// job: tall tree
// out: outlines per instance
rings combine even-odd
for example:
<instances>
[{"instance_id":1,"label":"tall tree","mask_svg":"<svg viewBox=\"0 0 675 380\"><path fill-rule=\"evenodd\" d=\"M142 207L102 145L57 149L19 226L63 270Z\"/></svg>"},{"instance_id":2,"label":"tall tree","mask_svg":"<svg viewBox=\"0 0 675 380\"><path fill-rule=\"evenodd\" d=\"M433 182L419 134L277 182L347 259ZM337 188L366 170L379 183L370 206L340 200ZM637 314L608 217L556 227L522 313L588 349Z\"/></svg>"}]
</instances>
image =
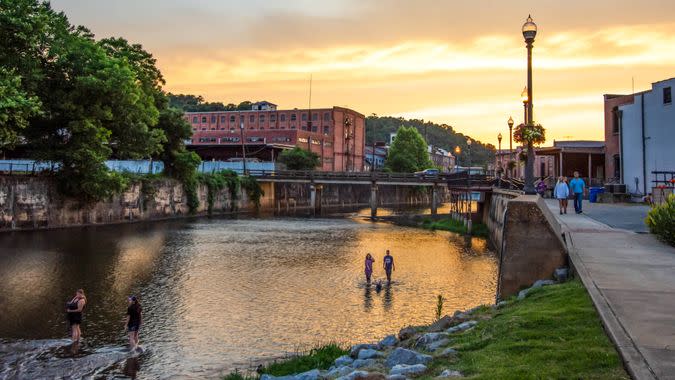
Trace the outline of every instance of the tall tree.
<instances>
[{"instance_id":1,"label":"tall tree","mask_svg":"<svg viewBox=\"0 0 675 380\"><path fill-rule=\"evenodd\" d=\"M11 148L18 140L21 132L27 127L29 118L40 113L40 102L37 97L28 95L21 88L21 81L20 77L0 67L0 152L6 148Z\"/></svg>"},{"instance_id":2,"label":"tall tree","mask_svg":"<svg viewBox=\"0 0 675 380\"><path fill-rule=\"evenodd\" d=\"M427 145L422 136L414 127L401 127L396 131L396 136L390 147L385 163L385 168L395 172L413 172L425 169L432 166L427 149Z\"/></svg>"},{"instance_id":3,"label":"tall tree","mask_svg":"<svg viewBox=\"0 0 675 380\"><path fill-rule=\"evenodd\" d=\"M283 151L279 156L278 161L286 165L289 170L314 170L321 164L320 157L315 153L298 147L292 149Z\"/></svg>"}]
</instances>

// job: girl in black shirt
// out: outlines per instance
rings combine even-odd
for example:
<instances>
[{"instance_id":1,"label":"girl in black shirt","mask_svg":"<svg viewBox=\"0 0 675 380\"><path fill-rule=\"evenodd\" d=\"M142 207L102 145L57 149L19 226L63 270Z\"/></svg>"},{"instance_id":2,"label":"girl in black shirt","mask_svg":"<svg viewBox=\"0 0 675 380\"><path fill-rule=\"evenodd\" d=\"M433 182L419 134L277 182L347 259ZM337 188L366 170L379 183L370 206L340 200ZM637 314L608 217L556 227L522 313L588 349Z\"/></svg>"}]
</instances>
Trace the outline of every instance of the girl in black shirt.
<instances>
[{"instance_id":1,"label":"girl in black shirt","mask_svg":"<svg viewBox=\"0 0 675 380\"><path fill-rule=\"evenodd\" d=\"M126 315L125 324L126 329L128 333L129 341L129 347L130 351L135 351L139 344L139 332L141 324L142 318L142 309L139 301L136 296L132 296L128 298L128 304L129 304Z\"/></svg>"}]
</instances>

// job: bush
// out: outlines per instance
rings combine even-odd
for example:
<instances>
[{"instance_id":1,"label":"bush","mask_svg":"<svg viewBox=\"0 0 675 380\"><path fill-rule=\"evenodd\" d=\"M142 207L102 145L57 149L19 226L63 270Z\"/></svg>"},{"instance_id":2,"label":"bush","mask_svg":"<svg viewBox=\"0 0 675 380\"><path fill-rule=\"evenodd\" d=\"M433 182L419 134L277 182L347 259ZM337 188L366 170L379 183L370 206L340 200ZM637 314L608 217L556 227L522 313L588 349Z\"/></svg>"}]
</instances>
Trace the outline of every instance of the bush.
<instances>
[{"instance_id":1,"label":"bush","mask_svg":"<svg viewBox=\"0 0 675 380\"><path fill-rule=\"evenodd\" d=\"M240 183L241 187L245 190L249 198L254 204L257 210L260 206L260 198L265 195L260 185L254 177L246 176L242 176L244 177L240 177Z\"/></svg>"},{"instance_id":2,"label":"bush","mask_svg":"<svg viewBox=\"0 0 675 380\"><path fill-rule=\"evenodd\" d=\"M670 194L663 204L654 206L650 211L645 221L651 232L659 237L663 241L675 247L675 194Z\"/></svg>"},{"instance_id":3,"label":"bush","mask_svg":"<svg viewBox=\"0 0 675 380\"><path fill-rule=\"evenodd\" d=\"M278 362L270 364L262 369L262 373L274 376L284 376L303 372L317 368L320 369L328 369L338 357L345 355L349 352L346 348L334 343L312 349L306 354L297 356Z\"/></svg>"},{"instance_id":4,"label":"bush","mask_svg":"<svg viewBox=\"0 0 675 380\"><path fill-rule=\"evenodd\" d=\"M288 170L315 170L321 163L319 155L313 152L297 147L296 147L291 150L286 150L281 153L278 158L278 162L285 164Z\"/></svg>"},{"instance_id":5,"label":"bush","mask_svg":"<svg viewBox=\"0 0 675 380\"><path fill-rule=\"evenodd\" d=\"M239 189L239 179L237 173L231 170L225 170L209 174L202 174L198 175L199 182L206 185L208 190L207 197L207 205L209 214L213 213L213 208L217 194L226 187L230 190L232 202L231 208L234 209L238 191Z\"/></svg>"}]
</instances>

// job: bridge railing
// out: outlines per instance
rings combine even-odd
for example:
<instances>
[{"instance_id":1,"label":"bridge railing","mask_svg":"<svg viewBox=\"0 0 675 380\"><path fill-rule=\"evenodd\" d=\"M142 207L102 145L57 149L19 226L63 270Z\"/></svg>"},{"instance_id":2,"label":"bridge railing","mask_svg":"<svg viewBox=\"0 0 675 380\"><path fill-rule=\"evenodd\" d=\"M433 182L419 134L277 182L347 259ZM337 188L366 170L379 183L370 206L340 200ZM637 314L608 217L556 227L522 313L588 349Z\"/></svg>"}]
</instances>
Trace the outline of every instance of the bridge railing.
<instances>
[{"instance_id":1,"label":"bridge railing","mask_svg":"<svg viewBox=\"0 0 675 380\"><path fill-rule=\"evenodd\" d=\"M314 171L292 170L247 170L247 173L252 176L263 178L294 179L303 179L346 180L389 181L416 182L446 182L451 175L443 173L434 175L428 175L409 173L379 172L334 172Z\"/></svg>"}]
</instances>

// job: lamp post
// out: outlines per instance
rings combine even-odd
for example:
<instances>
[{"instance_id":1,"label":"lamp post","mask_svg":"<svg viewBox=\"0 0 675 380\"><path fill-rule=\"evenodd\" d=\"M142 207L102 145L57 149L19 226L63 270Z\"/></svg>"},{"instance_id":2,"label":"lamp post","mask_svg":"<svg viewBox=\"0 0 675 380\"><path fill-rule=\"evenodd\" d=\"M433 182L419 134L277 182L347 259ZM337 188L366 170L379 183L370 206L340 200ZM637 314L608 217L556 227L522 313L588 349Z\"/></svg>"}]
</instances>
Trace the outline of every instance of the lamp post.
<instances>
[{"instance_id":1,"label":"lamp post","mask_svg":"<svg viewBox=\"0 0 675 380\"><path fill-rule=\"evenodd\" d=\"M524 109L523 118L523 123L527 124L528 122L528 94L528 87L524 87L523 91L521 93L521 100L523 104Z\"/></svg>"},{"instance_id":2,"label":"lamp post","mask_svg":"<svg viewBox=\"0 0 675 380\"><path fill-rule=\"evenodd\" d=\"M537 31L537 27L532 18L529 15L522 27L522 33L526 43L527 53L527 88L526 127L530 129L533 125L533 97L532 74L532 51L533 45ZM535 194L535 191L533 183L534 177L534 149L531 141L528 141L527 146L528 151L527 156L525 175L525 183L524 190L526 194Z\"/></svg>"},{"instance_id":3,"label":"lamp post","mask_svg":"<svg viewBox=\"0 0 675 380\"><path fill-rule=\"evenodd\" d=\"M467 200L467 217L466 221L467 225L467 234L471 234L471 228L472 230L471 221L472 203L470 182L471 176L471 150L472 140L467 138L467 156L468 161L467 174L467 194L466 192Z\"/></svg>"},{"instance_id":4,"label":"lamp post","mask_svg":"<svg viewBox=\"0 0 675 380\"><path fill-rule=\"evenodd\" d=\"M240 115L240 130L241 140L242 154L243 160L242 158L243 168L243 175L246 175L246 154L245 150L244 131L244 122L243 117L244 116Z\"/></svg>"},{"instance_id":5,"label":"lamp post","mask_svg":"<svg viewBox=\"0 0 675 380\"><path fill-rule=\"evenodd\" d=\"M514 123L514 121L511 116L510 116L507 123L509 128L509 162L514 160L513 159L512 139L512 130ZM509 173L509 177L511 177L511 173Z\"/></svg>"},{"instance_id":6,"label":"lamp post","mask_svg":"<svg viewBox=\"0 0 675 380\"><path fill-rule=\"evenodd\" d=\"M498 166L500 169L503 165L503 161L501 153L501 147L502 135L500 132L497 137L498 139L498 158L499 156Z\"/></svg>"},{"instance_id":7,"label":"lamp post","mask_svg":"<svg viewBox=\"0 0 675 380\"><path fill-rule=\"evenodd\" d=\"M461 149L460 146L456 146L454 150L455 154L456 166L456 168L455 172L457 173L459 170L459 154L461 153Z\"/></svg>"}]
</instances>

